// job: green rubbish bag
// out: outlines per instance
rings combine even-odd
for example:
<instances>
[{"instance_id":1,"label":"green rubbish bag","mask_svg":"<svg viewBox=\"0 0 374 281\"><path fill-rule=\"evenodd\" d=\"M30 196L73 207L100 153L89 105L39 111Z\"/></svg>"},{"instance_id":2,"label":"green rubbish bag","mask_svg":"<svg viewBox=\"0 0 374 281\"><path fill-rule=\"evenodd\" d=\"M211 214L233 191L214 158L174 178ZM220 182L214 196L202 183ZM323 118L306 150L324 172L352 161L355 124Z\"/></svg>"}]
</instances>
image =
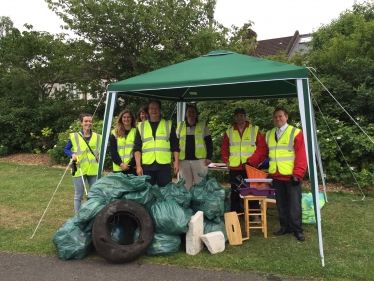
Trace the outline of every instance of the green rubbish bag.
<instances>
[{"instance_id":1,"label":"green rubbish bag","mask_svg":"<svg viewBox=\"0 0 374 281\"><path fill-rule=\"evenodd\" d=\"M191 218L191 212L185 209L178 205L176 201L172 199L168 199L164 200L157 200L151 207L150 214L152 218L154 225L155 231L160 233L174 235L178 235L182 233L186 233L188 229L188 224Z\"/></svg>"},{"instance_id":2,"label":"green rubbish bag","mask_svg":"<svg viewBox=\"0 0 374 281\"><path fill-rule=\"evenodd\" d=\"M124 198L128 193L146 190L150 185L146 180L150 178L148 175L142 176L126 175L122 173L112 173L114 174L109 174L99 179L93 184L88 193L87 200L94 199L101 202L105 205L110 203L115 200Z\"/></svg>"},{"instance_id":3,"label":"green rubbish bag","mask_svg":"<svg viewBox=\"0 0 374 281\"><path fill-rule=\"evenodd\" d=\"M171 182L164 187L160 189L163 196L168 199L170 198L175 200L180 206L184 208L188 208L190 205L191 197L191 193L186 189L185 185L184 185L186 181L183 178L178 181L178 183Z\"/></svg>"},{"instance_id":4,"label":"green rubbish bag","mask_svg":"<svg viewBox=\"0 0 374 281\"><path fill-rule=\"evenodd\" d=\"M180 235L173 235L158 233L154 233L154 236L152 241L150 245L146 251L145 254L150 256L165 255L170 255L178 252L180 248L181 243L181 239ZM139 235L139 229L136 229L134 237L134 240L138 240L137 239Z\"/></svg>"},{"instance_id":5,"label":"green rubbish bag","mask_svg":"<svg viewBox=\"0 0 374 281\"><path fill-rule=\"evenodd\" d=\"M215 222L206 218L205 218L203 223L204 227L204 234L211 233L211 232L220 231L223 233L225 241L228 241L228 238L225 225L223 221L217 222Z\"/></svg>"},{"instance_id":6,"label":"green rubbish bag","mask_svg":"<svg viewBox=\"0 0 374 281\"><path fill-rule=\"evenodd\" d=\"M167 234L155 233L152 241L148 249L147 249L145 254L150 256L163 255L168 255L173 254L178 252L181 244L181 239L180 235L171 235Z\"/></svg>"},{"instance_id":7,"label":"green rubbish bag","mask_svg":"<svg viewBox=\"0 0 374 281\"><path fill-rule=\"evenodd\" d=\"M90 199L90 200L85 201L81 206L76 215L77 222L82 223L84 223L90 221L96 217L96 216L105 205L101 202L94 199Z\"/></svg>"},{"instance_id":8,"label":"green rubbish bag","mask_svg":"<svg viewBox=\"0 0 374 281\"><path fill-rule=\"evenodd\" d=\"M154 196L151 190L152 185L151 185L147 183L145 189L139 191L135 191L128 193L127 193L121 198L133 201L134 201L144 206L146 206L149 204L153 204L154 200Z\"/></svg>"},{"instance_id":9,"label":"green rubbish bag","mask_svg":"<svg viewBox=\"0 0 374 281\"><path fill-rule=\"evenodd\" d=\"M190 207L196 212L199 211L203 211L205 217L216 222L222 221L223 216L225 211L225 201L226 193L222 186L217 181L215 178L210 178L209 173L206 175L200 174L198 175L204 178L201 182L191 187L190 192L192 194Z\"/></svg>"},{"instance_id":10,"label":"green rubbish bag","mask_svg":"<svg viewBox=\"0 0 374 281\"><path fill-rule=\"evenodd\" d=\"M191 218L192 212L187 209L182 208L174 199L165 199L157 185L154 185L152 188L156 200L150 208L149 212L152 218L154 225L155 232L160 233L172 235L178 235L187 232L188 228L188 224Z\"/></svg>"},{"instance_id":11,"label":"green rubbish bag","mask_svg":"<svg viewBox=\"0 0 374 281\"><path fill-rule=\"evenodd\" d=\"M81 230L74 216L73 218L66 221L57 231L53 236L52 240L56 247L57 248L58 256L61 260L67 260L74 259L79 260L84 258L91 250L93 245L91 231L85 232Z\"/></svg>"},{"instance_id":12,"label":"green rubbish bag","mask_svg":"<svg viewBox=\"0 0 374 281\"><path fill-rule=\"evenodd\" d=\"M225 191L224 208L224 213L230 212L231 208L231 199L230 201L231 188L229 187L224 189Z\"/></svg>"}]
</instances>

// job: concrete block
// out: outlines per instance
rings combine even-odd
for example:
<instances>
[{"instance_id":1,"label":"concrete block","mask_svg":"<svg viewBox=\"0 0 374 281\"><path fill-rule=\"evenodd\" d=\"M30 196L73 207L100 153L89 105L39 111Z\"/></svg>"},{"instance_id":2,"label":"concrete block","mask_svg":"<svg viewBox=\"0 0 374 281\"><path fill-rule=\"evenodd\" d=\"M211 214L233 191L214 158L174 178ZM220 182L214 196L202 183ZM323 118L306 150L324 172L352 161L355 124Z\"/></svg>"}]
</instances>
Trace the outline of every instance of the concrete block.
<instances>
[{"instance_id":1,"label":"concrete block","mask_svg":"<svg viewBox=\"0 0 374 281\"><path fill-rule=\"evenodd\" d=\"M222 231L214 231L216 232L211 232L203 235L200 237L201 239L207 247L211 254L215 254L221 252L225 250L225 240Z\"/></svg>"},{"instance_id":2,"label":"concrete block","mask_svg":"<svg viewBox=\"0 0 374 281\"><path fill-rule=\"evenodd\" d=\"M186 253L190 255L195 255L199 253L203 248L203 244L200 238L200 236L204 234L203 216L203 212L202 211L198 211L194 216L192 216L188 225L189 226L188 230L186 234Z\"/></svg>"}]
</instances>

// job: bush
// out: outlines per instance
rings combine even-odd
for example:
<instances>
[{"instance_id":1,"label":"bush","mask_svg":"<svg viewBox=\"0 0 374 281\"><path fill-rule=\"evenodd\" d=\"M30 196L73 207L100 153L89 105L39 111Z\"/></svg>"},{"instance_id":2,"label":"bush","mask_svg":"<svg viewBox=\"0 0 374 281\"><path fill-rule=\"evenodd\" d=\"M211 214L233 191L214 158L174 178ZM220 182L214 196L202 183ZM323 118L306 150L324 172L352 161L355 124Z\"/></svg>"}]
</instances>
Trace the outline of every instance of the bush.
<instances>
[{"instance_id":1,"label":"bush","mask_svg":"<svg viewBox=\"0 0 374 281\"><path fill-rule=\"evenodd\" d=\"M374 147L370 139L364 135L356 125L352 125L348 122L341 121L335 118L326 117L324 121L317 119L317 135L326 181L341 182L348 186L357 185L356 179L361 188L368 189L374 186L374 164L371 164L374 156ZM357 121L364 131L371 136L374 132L374 124L366 124L365 120L357 117Z\"/></svg>"},{"instance_id":2,"label":"bush","mask_svg":"<svg viewBox=\"0 0 374 281\"><path fill-rule=\"evenodd\" d=\"M57 140L58 133L67 128L73 117L79 115L75 112L82 109L72 107L72 103L61 100L54 99L38 100L28 100L27 103L23 101L22 96L11 96L2 98L0 104L0 110L2 113L0 116L0 135L1 145L7 148L6 154L22 152L31 153L43 153L52 148ZM77 101L75 104L79 104Z\"/></svg>"},{"instance_id":3,"label":"bush","mask_svg":"<svg viewBox=\"0 0 374 281\"><path fill-rule=\"evenodd\" d=\"M0 157L3 157L8 155L8 149L6 145L0 144Z\"/></svg>"}]
</instances>

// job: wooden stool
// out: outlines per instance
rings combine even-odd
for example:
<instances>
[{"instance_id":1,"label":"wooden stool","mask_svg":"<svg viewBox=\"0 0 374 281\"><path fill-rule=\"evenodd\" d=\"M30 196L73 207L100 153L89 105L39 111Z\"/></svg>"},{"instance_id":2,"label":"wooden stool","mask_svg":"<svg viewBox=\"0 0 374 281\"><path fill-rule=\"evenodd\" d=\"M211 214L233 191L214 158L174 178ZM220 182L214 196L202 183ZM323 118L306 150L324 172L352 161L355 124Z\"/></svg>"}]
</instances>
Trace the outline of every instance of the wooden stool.
<instances>
[{"instance_id":1,"label":"wooden stool","mask_svg":"<svg viewBox=\"0 0 374 281\"><path fill-rule=\"evenodd\" d=\"M241 245L243 240L240 223L238 218L238 214L235 212L228 212L224 214L225 226L228 239L230 245Z\"/></svg>"},{"instance_id":2,"label":"wooden stool","mask_svg":"<svg viewBox=\"0 0 374 281\"><path fill-rule=\"evenodd\" d=\"M248 235L242 239L246 240L250 238L250 229L261 229L263 233L265 238L267 238L267 215L266 217L267 205L266 196L256 196L250 195L244 196L240 195L240 197L244 199L244 211L245 227L246 235ZM256 200L260 201L260 209L249 209L249 201L253 201ZM251 221L250 218L252 216L258 216L260 217L260 221ZM259 213L254 211L260 211Z\"/></svg>"}]
</instances>

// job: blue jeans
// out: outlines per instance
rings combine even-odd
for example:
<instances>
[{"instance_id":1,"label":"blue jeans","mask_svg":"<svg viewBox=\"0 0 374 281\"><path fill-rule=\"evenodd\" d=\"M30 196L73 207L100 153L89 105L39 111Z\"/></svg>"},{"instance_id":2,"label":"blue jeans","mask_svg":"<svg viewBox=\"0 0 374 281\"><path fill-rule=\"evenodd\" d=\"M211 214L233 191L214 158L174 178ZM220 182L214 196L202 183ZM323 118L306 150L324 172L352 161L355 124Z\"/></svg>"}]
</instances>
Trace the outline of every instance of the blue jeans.
<instances>
[{"instance_id":1,"label":"blue jeans","mask_svg":"<svg viewBox=\"0 0 374 281\"><path fill-rule=\"evenodd\" d=\"M79 211L81 204L82 199L83 201L84 187L82 177L73 177L73 181L75 190L74 201L74 205L75 213L77 213ZM83 175L83 178L85 182L87 181L90 188L96 181L97 179L97 176L91 176Z\"/></svg>"},{"instance_id":2,"label":"blue jeans","mask_svg":"<svg viewBox=\"0 0 374 281\"><path fill-rule=\"evenodd\" d=\"M172 181L171 170L169 169L161 169L163 170L151 171L143 171L143 175L147 175L151 176L151 179L147 180L151 185L155 185L156 184L160 187L164 187L169 183Z\"/></svg>"},{"instance_id":3,"label":"blue jeans","mask_svg":"<svg viewBox=\"0 0 374 281\"><path fill-rule=\"evenodd\" d=\"M284 181L273 179L273 186L276 190L275 194L277 207L279 215L280 226L285 229L289 231L296 232L303 232L302 223L302 209L301 202L302 198L301 187L301 183L297 186L292 186L291 181Z\"/></svg>"}]
</instances>

